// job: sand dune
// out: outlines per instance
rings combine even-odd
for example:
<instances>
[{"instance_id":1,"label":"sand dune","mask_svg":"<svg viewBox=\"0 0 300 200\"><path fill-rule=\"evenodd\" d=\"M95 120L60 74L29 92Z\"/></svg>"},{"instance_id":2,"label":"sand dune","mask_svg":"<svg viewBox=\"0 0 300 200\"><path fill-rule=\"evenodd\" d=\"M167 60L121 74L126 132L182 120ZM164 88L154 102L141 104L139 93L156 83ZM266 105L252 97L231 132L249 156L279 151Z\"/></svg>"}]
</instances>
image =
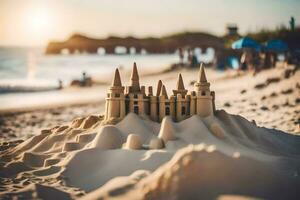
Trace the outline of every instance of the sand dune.
<instances>
[{"instance_id":1,"label":"sand dune","mask_svg":"<svg viewBox=\"0 0 300 200\"><path fill-rule=\"evenodd\" d=\"M91 116L81 119L77 119L68 125L61 126L42 131L40 135L35 136L17 145L8 146L0 155L1 197L7 197L18 196L26 198L26 191L37 191L36 187L44 188L37 193L43 198L50 190L56 190L57 195L63 195L63 199L76 198L90 192L84 199L105 197L109 198L138 199L185 199L202 198L206 199L229 198L225 195L239 195L250 197L273 199L297 199L298 193L296 189L300 182L299 174L300 166L300 136L288 134L277 130L259 127L240 116L227 114L224 110L220 110L213 116L203 118L195 116L177 123L166 117L161 124L154 122L131 113L116 125L101 125L102 118L98 116ZM256 184L247 184L254 181Z\"/></svg>"}]
</instances>

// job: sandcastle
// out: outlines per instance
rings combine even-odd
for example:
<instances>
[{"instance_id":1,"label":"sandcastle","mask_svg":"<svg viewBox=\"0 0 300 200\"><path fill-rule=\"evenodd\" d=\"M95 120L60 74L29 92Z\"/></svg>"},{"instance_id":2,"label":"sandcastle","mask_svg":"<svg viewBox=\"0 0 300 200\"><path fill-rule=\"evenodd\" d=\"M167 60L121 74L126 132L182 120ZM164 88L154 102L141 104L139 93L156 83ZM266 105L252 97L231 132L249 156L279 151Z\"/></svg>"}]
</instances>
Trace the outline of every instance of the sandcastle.
<instances>
[{"instance_id":1,"label":"sandcastle","mask_svg":"<svg viewBox=\"0 0 300 200\"><path fill-rule=\"evenodd\" d=\"M188 118L194 115L198 115L201 117L205 117L213 115L215 111L215 93L210 90L210 83L207 81L203 64L201 64L197 82L194 85L194 91L189 92L185 89L181 73L178 76L177 87L173 90L173 94L169 97L165 86L160 79L158 82L156 94L153 94L153 86L148 86L146 94L145 86L140 86L139 77L136 63L134 63L129 86L123 87L121 80L119 70L116 68L112 85L107 93L105 111L105 120L109 121L114 120L122 120L127 114L131 112L141 116L148 116L152 121L161 122L165 116L170 116L172 120L178 122Z\"/></svg>"}]
</instances>

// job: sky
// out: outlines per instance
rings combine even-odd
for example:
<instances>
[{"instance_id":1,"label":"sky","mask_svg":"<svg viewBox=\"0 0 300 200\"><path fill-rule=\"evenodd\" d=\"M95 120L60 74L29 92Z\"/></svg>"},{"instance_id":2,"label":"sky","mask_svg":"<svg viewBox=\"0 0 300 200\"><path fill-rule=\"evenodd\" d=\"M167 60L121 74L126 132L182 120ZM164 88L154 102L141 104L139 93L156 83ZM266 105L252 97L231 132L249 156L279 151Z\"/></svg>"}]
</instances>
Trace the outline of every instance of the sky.
<instances>
[{"instance_id":1,"label":"sky","mask_svg":"<svg viewBox=\"0 0 300 200\"><path fill-rule=\"evenodd\" d=\"M153 36L160 36L183 31L203 31L218 35L224 35L226 24L231 23L237 24L241 34L262 29L272 29L284 24L287 25L291 16L295 17L297 26L300 21L300 0L191 0L0 0L0 46L44 46L51 40L64 40L74 33L80 33L95 37L106 37L110 35L125 36L131 35L136 37Z\"/></svg>"}]
</instances>

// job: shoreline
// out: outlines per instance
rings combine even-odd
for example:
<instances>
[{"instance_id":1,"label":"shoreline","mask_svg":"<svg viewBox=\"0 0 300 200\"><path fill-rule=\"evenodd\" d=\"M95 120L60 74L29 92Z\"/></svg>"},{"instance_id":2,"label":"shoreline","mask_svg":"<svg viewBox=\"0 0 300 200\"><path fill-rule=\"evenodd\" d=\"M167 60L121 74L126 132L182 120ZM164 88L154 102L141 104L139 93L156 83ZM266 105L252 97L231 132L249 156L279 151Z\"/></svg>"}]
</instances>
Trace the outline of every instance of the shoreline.
<instances>
[{"instance_id":1,"label":"shoreline","mask_svg":"<svg viewBox=\"0 0 300 200\"><path fill-rule=\"evenodd\" d=\"M82 107L90 105L100 105L105 104L105 100L100 100L98 101L94 101L76 102L72 103L64 102L66 103L48 105L44 106L45 105L37 106L33 106L25 108L17 108L9 109L5 110L5 109L0 110L0 116L4 115L15 114L20 114L29 112L42 111L53 109L61 109L75 107Z\"/></svg>"}]
</instances>

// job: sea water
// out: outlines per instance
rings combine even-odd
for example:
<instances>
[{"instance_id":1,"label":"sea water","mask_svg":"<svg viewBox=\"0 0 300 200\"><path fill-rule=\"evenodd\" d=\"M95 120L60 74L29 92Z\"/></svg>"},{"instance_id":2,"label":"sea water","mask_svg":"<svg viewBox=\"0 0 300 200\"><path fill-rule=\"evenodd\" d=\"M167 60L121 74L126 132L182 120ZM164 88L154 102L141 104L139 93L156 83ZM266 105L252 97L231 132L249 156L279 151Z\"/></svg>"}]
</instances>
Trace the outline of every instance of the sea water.
<instances>
[{"instance_id":1,"label":"sea water","mask_svg":"<svg viewBox=\"0 0 300 200\"><path fill-rule=\"evenodd\" d=\"M80 79L83 72L84 72L88 75L100 77L113 73L114 69L117 67L127 70L131 69L134 61L136 62L140 71L154 72L155 71L161 71L170 66L171 64L180 62L177 54L158 54L152 55L149 54L143 55L138 54L134 55L107 55L87 54L65 55L44 55L45 48L34 48L0 47L0 87L6 86L22 88L31 87L58 87L58 80L61 80L65 86L69 84L72 79ZM210 54L197 57L206 60L212 57Z\"/></svg>"},{"instance_id":2,"label":"sea water","mask_svg":"<svg viewBox=\"0 0 300 200\"><path fill-rule=\"evenodd\" d=\"M71 80L80 78L82 73L84 72L88 75L102 75L104 76L113 72L116 67L120 67L124 69L128 69L132 67L133 62L137 62L139 68L142 68L152 70L158 70L163 67L170 65L171 63L178 62L178 57L174 54L150 55L104 55L88 54L66 55L44 55L44 49L40 48L0 48L0 85L19 86L55 86L58 84L58 80L62 80L66 84L70 82Z\"/></svg>"},{"instance_id":3,"label":"sea water","mask_svg":"<svg viewBox=\"0 0 300 200\"><path fill-rule=\"evenodd\" d=\"M134 61L137 63L140 74L144 72L158 72L170 67L171 64L179 62L178 54L134 55L96 55L87 54L65 55L44 55L45 48L27 48L5 47L0 47L0 111L8 111L38 107L43 107L66 104L68 105L78 103L92 102L105 99L105 92L99 92L107 90L107 85L96 87L87 88L83 90L57 90L60 79L65 87L69 85L70 81L81 78L84 71L88 76L103 77L111 77L116 67L122 68L124 70L131 70ZM210 54L204 55L198 54L198 60L208 61L214 56Z\"/></svg>"}]
</instances>

